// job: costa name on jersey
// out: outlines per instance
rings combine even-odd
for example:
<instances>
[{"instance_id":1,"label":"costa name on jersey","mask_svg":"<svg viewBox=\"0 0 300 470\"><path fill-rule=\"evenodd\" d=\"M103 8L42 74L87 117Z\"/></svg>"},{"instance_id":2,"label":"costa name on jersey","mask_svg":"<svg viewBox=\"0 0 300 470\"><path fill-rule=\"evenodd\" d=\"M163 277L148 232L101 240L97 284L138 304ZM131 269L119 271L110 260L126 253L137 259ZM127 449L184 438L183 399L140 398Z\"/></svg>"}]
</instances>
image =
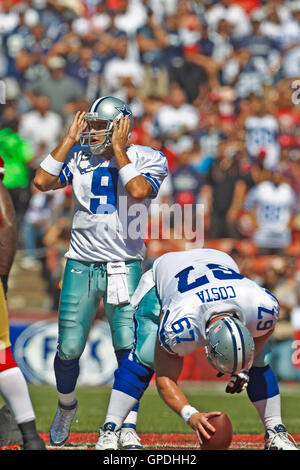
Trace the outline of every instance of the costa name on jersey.
<instances>
[{"instance_id":1,"label":"costa name on jersey","mask_svg":"<svg viewBox=\"0 0 300 470\"><path fill-rule=\"evenodd\" d=\"M195 249L183 252L167 253L156 260L153 265L153 277L161 302L164 315L160 325L158 337L161 345L169 352L183 356L206 344L206 325L209 319L221 313L233 313L247 327L254 338L264 335L271 328L275 325L279 315L279 305L275 296L249 279L241 275L237 265L230 256L217 250L205 249Z\"/></svg>"},{"instance_id":2,"label":"costa name on jersey","mask_svg":"<svg viewBox=\"0 0 300 470\"><path fill-rule=\"evenodd\" d=\"M60 175L60 180L63 186L72 184L73 188L74 212L70 245L65 257L76 260L92 262L104 262L135 259L143 259L145 250L144 238L147 221L147 212L151 201L150 197L139 203L139 211L136 205L137 201L130 197L118 178L119 174L115 157L109 160L93 155L89 150L78 145L74 147L66 159ZM167 159L162 153L149 147L132 145L126 148L127 156L136 168L153 186L153 197L155 197L163 180L167 176L168 170ZM138 216L138 232L130 229L130 223Z\"/></svg>"}]
</instances>

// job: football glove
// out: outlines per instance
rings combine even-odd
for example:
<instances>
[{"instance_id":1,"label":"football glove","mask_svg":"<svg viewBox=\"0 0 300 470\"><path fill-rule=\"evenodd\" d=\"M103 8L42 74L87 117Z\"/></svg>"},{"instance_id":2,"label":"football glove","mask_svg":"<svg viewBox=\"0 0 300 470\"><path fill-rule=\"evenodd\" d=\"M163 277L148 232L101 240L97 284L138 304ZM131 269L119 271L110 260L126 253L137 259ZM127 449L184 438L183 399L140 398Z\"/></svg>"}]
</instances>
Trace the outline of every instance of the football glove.
<instances>
[{"instance_id":1,"label":"football glove","mask_svg":"<svg viewBox=\"0 0 300 470\"><path fill-rule=\"evenodd\" d=\"M248 385L249 379L249 370L245 369L236 374L232 374L229 382L226 387L225 392L228 393L234 394L235 393L240 393L246 389Z\"/></svg>"}]
</instances>

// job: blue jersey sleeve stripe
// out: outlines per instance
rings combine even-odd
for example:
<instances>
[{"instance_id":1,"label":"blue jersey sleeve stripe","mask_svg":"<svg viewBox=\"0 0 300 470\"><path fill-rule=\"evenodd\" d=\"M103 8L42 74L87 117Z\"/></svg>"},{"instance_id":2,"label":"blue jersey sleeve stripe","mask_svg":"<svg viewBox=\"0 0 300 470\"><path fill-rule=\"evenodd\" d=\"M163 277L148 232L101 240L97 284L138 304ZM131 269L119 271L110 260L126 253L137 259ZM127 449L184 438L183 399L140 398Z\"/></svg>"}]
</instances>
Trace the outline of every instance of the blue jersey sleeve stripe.
<instances>
[{"instance_id":1,"label":"blue jersey sleeve stripe","mask_svg":"<svg viewBox=\"0 0 300 470\"><path fill-rule=\"evenodd\" d=\"M148 174L146 174L142 173L142 174L149 183L150 181L150 183L154 188L157 193L159 191L159 187L160 187L159 183L157 179L153 177Z\"/></svg>"},{"instance_id":2,"label":"blue jersey sleeve stripe","mask_svg":"<svg viewBox=\"0 0 300 470\"><path fill-rule=\"evenodd\" d=\"M66 166L63 170L69 183L71 184L72 183L73 175L68 166Z\"/></svg>"},{"instance_id":3,"label":"blue jersey sleeve stripe","mask_svg":"<svg viewBox=\"0 0 300 470\"><path fill-rule=\"evenodd\" d=\"M170 312L168 309L163 319L163 321L160 328L159 335L159 340L162 347L168 352L172 354L175 354L167 344L165 340L165 335L164 328L167 320L169 316Z\"/></svg>"},{"instance_id":4,"label":"blue jersey sleeve stripe","mask_svg":"<svg viewBox=\"0 0 300 470\"><path fill-rule=\"evenodd\" d=\"M156 192L158 192L159 188L153 180L149 177L145 176L145 179L152 185Z\"/></svg>"},{"instance_id":5,"label":"blue jersey sleeve stripe","mask_svg":"<svg viewBox=\"0 0 300 470\"><path fill-rule=\"evenodd\" d=\"M66 178L63 171L62 171L59 176L60 181L63 187L64 186L66 185Z\"/></svg>"}]
</instances>

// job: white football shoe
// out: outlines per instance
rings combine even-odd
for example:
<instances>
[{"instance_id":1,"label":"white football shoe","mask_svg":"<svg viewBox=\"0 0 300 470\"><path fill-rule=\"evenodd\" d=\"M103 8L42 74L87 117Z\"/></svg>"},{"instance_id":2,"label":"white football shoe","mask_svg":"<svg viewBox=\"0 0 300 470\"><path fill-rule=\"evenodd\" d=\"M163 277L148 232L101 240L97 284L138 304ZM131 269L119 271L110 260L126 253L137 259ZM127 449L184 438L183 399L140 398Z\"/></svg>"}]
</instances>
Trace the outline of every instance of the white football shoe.
<instances>
[{"instance_id":1,"label":"white football shoe","mask_svg":"<svg viewBox=\"0 0 300 470\"><path fill-rule=\"evenodd\" d=\"M97 443L95 447L96 450L118 450L119 448L119 431L114 431L116 427L115 423L108 422L102 427L104 428L99 427L99 438Z\"/></svg>"},{"instance_id":2,"label":"white football shoe","mask_svg":"<svg viewBox=\"0 0 300 470\"><path fill-rule=\"evenodd\" d=\"M141 440L138 435L135 428L135 425L131 424L123 424L121 429L119 433L119 448L125 450L139 450L144 448L141 444Z\"/></svg>"},{"instance_id":3,"label":"white football shoe","mask_svg":"<svg viewBox=\"0 0 300 470\"><path fill-rule=\"evenodd\" d=\"M267 428L265 436L265 443L264 450L299 450L298 446L293 438L288 432L283 424L279 424L272 428Z\"/></svg>"}]
</instances>

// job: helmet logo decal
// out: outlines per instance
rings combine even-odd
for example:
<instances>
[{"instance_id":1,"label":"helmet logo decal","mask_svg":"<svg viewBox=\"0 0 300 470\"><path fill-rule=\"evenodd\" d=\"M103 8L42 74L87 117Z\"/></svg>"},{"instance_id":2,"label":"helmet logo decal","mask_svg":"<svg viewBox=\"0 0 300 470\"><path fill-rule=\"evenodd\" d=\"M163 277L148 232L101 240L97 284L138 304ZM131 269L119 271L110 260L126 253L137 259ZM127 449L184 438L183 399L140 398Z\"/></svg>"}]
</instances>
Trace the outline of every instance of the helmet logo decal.
<instances>
[{"instance_id":1,"label":"helmet logo decal","mask_svg":"<svg viewBox=\"0 0 300 470\"><path fill-rule=\"evenodd\" d=\"M131 113L131 112L127 110L125 105L124 104L123 108L122 108L115 106L115 110L116 109L123 114L124 118L126 115L130 115Z\"/></svg>"},{"instance_id":2,"label":"helmet logo decal","mask_svg":"<svg viewBox=\"0 0 300 470\"><path fill-rule=\"evenodd\" d=\"M219 340L215 345L211 345L210 348L210 353L213 357L222 356L224 357L224 355L218 351L217 350L218 344L219 346Z\"/></svg>"}]
</instances>

